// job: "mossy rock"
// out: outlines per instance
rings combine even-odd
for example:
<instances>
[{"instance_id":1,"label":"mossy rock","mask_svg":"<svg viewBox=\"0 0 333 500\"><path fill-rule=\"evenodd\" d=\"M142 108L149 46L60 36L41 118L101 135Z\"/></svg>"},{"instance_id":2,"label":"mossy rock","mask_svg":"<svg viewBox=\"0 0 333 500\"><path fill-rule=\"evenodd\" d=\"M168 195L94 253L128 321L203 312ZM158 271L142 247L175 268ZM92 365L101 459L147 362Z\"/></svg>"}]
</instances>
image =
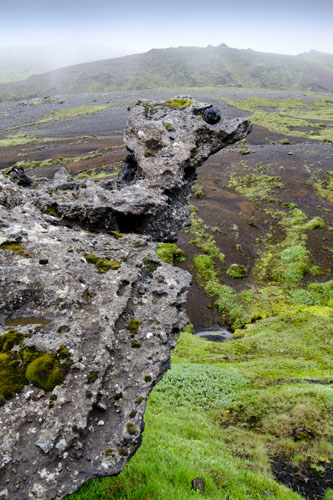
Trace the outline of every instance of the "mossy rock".
<instances>
[{"instance_id":1,"label":"mossy rock","mask_svg":"<svg viewBox=\"0 0 333 500\"><path fill-rule=\"evenodd\" d=\"M91 264L94 264L100 274L107 272L110 270L116 270L120 268L121 266L121 262L117 261L112 261L108 259L102 259L91 253L86 256L86 261Z\"/></svg>"},{"instance_id":2,"label":"mossy rock","mask_svg":"<svg viewBox=\"0 0 333 500\"><path fill-rule=\"evenodd\" d=\"M186 256L183 250L182 250L174 243L164 243L157 248L156 253L159 259L169 264L174 265L175 261L183 262L186 261Z\"/></svg>"},{"instance_id":3,"label":"mossy rock","mask_svg":"<svg viewBox=\"0 0 333 500\"><path fill-rule=\"evenodd\" d=\"M142 323L142 321L135 318L133 318L129 323L126 328L131 332L131 336L133 336L137 334L139 328Z\"/></svg>"},{"instance_id":4,"label":"mossy rock","mask_svg":"<svg viewBox=\"0 0 333 500\"><path fill-rule=\"evenodd\" d=\"M71 363L69 351L63 345L59 348L57 354L53 354L37 351L34 346L22 347L24 339L30 337L30 335L25 335L16 330L12 329L0 336L0 406L13 397L22 390L24 386L30 382L48 392L53 390L55 386L62 383Z\"/></svg>"},{"instance_id":5,"label":"mossy rock","mask_svg":"<svg viewBox=\"0 0 333 500\"><path fill-rule=\"evenodd\" d=\"M9 250L13 252L14 253L20 254L23 253L24 249L22 246L13 241L5 241L0 245L0 249L3 250Z\"/></svg>"},{"instance_id":6,"label":"mossy rock","mask_svg":"<svg viewBox=\"0 0 333 500\"><path fill-rule=\"evenodd\" d=\"M186 108L190 106L195 101L188 99L180 98L176 98L174 99L170 99L166 101L167 104L170 108L175 109L179 109L181 110Z\"/></svg>"},{"instance_id":7,"label":"mossy rock","mask_svg":"<svg viewBox=\"0 0 333 500\"><path fill-rule=\"evenodd\" d=\"M45 353L36 359L27 367L25 375L27 380L32 382L43 389L48 392L53 390L55 386L61 384L64 379L61 369L60 363L56 356L48 353Z\"/></svg>"},{"instance_id":8,"label":"mossy rock","mask_svg":"<svg viewBox=\"0 0 333 500\"><path fill-rule=\"evenodd\" d=\"M245 266L243 265L235 264L233 264L228 268L227 273L228 275L233 278L243 278L247 276L248 272Z\"/></svg>"}]
</instances>

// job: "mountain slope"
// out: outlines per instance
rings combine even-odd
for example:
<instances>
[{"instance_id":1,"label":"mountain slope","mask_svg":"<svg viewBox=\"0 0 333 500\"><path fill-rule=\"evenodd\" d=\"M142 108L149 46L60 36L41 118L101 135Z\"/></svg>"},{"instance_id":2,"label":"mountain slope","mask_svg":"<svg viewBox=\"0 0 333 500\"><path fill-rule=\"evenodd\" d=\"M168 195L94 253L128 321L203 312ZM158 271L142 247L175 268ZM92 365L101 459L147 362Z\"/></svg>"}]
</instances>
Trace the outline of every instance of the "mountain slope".
<instances>
[{"instance_id":1,"label":"mountain slope","mask_svg":"<svg viewBox=\"0 0 333 500\"><path fill-rule=\"evenodd\" d=\"M35 97L47 94L77 93L120 90L137 90L158 87L194 87L228 85L228 86L282 90L308 90L324 92L333 92L333 55L320 53L314 51L296 56L257 52L250 49L234 49L223 44L217 47L210 46L206 48L186 47L163 49L153 49L145 53L71 66L40 75L35 75L21 82L0 85L0 99Z\"/></svg>"}]
</instances>

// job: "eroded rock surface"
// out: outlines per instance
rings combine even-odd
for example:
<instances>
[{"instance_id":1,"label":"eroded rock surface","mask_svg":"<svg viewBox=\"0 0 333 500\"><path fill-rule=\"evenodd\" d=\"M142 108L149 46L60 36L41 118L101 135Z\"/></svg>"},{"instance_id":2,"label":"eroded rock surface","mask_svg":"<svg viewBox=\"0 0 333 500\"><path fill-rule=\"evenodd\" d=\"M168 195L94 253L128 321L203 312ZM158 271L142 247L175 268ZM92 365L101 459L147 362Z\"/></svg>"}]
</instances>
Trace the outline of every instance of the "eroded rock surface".
<instances>
[{"instance_id":1,"label":"eroded rock surface","mask_svg":"<svg viewBox=\"0 0 333 500\"><path fill-rule=\"evenodd\" d=\"M140 444L144 410L149 392L170 365L170 349L174 346L181 327L186 324L185 303L191 279L189 273L158 261L154 240L173 240L178 229L187 223L188 212L187 201L196 168L211 154L227 144L244 137L250 130L250 123L239 120L221 121L211 126L202 119L207 106L194 103L174 110L171 103L140 102L133 108L125 139L130 154L117 182L74 181L63 168L52 181L42 180L29 187L23 187L0 175L0 379L0 497L12 500L38 499L43 500L59 499L74 491L90 477L118 474Z\"/></svg>"}]
</instances>

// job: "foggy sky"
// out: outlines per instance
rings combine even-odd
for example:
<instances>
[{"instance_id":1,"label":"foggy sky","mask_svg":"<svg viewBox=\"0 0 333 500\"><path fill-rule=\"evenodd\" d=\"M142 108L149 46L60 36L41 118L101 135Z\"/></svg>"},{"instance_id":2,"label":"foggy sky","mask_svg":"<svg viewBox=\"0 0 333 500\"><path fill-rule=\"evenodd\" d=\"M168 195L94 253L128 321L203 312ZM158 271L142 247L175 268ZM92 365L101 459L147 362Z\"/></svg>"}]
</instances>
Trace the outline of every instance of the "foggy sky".
<instances>
[{"instance_id":1,"label":"foggy sky","mask_svg":"<svg viewBox=\"0 0 333 500\"><path fill-rule=\"evenodd\" d=\"M50 2L46 0L0 0L0 47L24 47L27 52L31 47L41 49L57 66L147 51L152 48L184 46L201 46L225 44L237 48L249 48L262 51L289 54L296 54L314 49L319 51L333 53L333 2L329 0L282 0L271 2L267 0L251 1L171 0L161 2L157 0L123 0L57 0Z\"/></svg>"}]
</instances>

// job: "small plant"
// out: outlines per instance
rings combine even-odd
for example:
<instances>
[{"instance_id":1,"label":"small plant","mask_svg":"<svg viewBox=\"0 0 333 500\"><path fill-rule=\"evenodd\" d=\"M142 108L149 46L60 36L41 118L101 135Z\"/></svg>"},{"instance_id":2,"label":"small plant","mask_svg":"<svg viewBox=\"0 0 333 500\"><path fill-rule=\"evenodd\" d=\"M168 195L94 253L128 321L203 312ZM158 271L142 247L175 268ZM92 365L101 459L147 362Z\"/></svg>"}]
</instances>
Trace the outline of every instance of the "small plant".
<instances>
[{"instance_id":1,"label":"small plant","mask_svg":"<svg viewBox=\"0 0 333 500\"><path fill-rule=\"evenodd\" d=\"M242 278L246 277L248 273L246 267L243 265L235 264L233 264L228 268L227 273L228 275L233 278Z\"/></svg>"},{"instance_id":2,"label":"small plant","mask_svg":"<svg viewBox=\"0 0 333 500\"><path fill-rule=\"evenodd\" d=\"M186 261L186 256L184 252L174 243L166 243L159 245L156 251L156 254L158 258L167 263L173 265L175 264L175 261L183 262Z\"/></svg>"}]
</instances>

